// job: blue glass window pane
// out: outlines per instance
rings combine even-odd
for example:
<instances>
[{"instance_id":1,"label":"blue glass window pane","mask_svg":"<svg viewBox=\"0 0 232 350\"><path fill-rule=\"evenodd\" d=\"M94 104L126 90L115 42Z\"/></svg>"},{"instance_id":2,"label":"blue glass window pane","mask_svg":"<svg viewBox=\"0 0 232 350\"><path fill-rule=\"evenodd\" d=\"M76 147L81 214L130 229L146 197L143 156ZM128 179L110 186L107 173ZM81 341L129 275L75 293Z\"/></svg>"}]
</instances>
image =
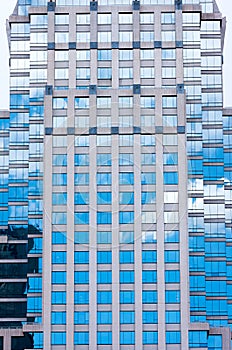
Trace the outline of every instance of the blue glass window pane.
<instances>
[{"instance_id":1,"label":"blue glass window pane","mask_svg":"<svg viewBox=\"0 0 232 350\"><path fill-rule=\"evenodd\" d=\"M170 291L166 291L165 294L166 303L180 303L180 291L178 290L172 290Z\"/></svg>"},{"instance_id":2,"label":"blue glass window pane","mask_svg":"<svg viewBox=\"0 0 232 350\"><path fill-rule=\"evenodd\" d=\"M125 284L130 283L134 283L134 271L120 271L120 283Z\"/></svg>"},{"instance_id":3,"label":"blue glass window pane","mask_svg":"<svg viewBox=\"0 0 232 350\"><path fill-rule=\"evenodd\" d=\"M67 203L67 194L66 192L62 192L60 193L53 193L52 196L52 201L53 205L66 205Z\"/></svg>"},{"instance_id":4,"label":"blue glass window pane","mask_svg":"<svg viewBox=\"0 0 232 350\"><path fill-rule=\"evenodd\" d=\"M42 292L42 277L29 277L28 280L28 293L33 292Z\"/></svg>"},{"instance_id":5,"label":"blue glass window pane","mask_svg":"<svg viewBox=\"0 0 232 350\"><path fill-rule=\"evenodd\" d=\"M74 204L77 205L85 205L89 204L89 193L87 192L77 192L76 194L75 192L74 200Z\"/></svg>"},{"instance_id":6,"label":"blue glass window pane","mask_svg":"<svg viewBox=\"0 0 232 350\"><path fill-rule=\"evenodd\" d=\"M120 335L120 344L122 345L126 344L124 345L128 345L132 344L131 345L135 344L135 332L122 332L121 330Z\"/></svg>"},{"instance_id":7,"label":"blue glass window pane","mask_svg":"<svg viewBox=\"0 0 232 350\"><path fill-rule=\"evenodd\" d=\"M85 291L78 291L74 293L74 303L77 304L81 305L84 304L84 305L89 304L89 292Z\"/></svg>"},{"instance_id":8,"label":"blue glass window pane","mask_svg":"<svg viewBox=\"0 0 232 350\"><path fill-rule=\"evenodd\" d=\"M152 270L143 270L142 273L142 283L156 283L157 281L157 272Z\"/></svg>"},{"instance_id":9,"label":"blue glass window pane","mask_svg":"<svg viewBox=\"0 0 232 350\"><path fill-rule=\"evenodd\" d=\"M134 263L134 251L120 251L120 264L130 264Z\"/></svg>"},{"instance_id":10,"label":"blue glass window pane","mask_svg":"<svg viewBox=\"0 0 232 350\"><path fill-rule=\"evenodd\" d=\"M112 181L112 174L110 173L97 173L97 185L111 185Z\"/></svg>"},{"instance_id":11,"label":"blue glass window pane","mask_svg":"<svg viewBox=\"0 0 232 350\"><path fill-rule=\"evenodd\" d=\"M158 316L157 311L143 311L143 324L156 324L158 321Z\"/></svg>"},{"instance_id":12,"label":"blue glass window pane","mask_svg":"<svg viewBox=\"0 0 232 350\"><path fill-rule=\"evenodd\" d=\"M83 185L88 185L89 183L89 174L87 173L78 173L80 174L75 174L74 181L75 181L75 185L79 186L81 185L85 186Z\"/></svg>"},{"instance_id":13,"label":"blue glass window pane","mask_svg":"<svg viewBox=\"0 0 232 350\"><path fill-rule=\"evenodd\" d=\"M166 323L169 324L173 324L180 323L180 312L178 311L166 311Z\"/></svg>"},{"instance_id":14,"label":"blue glass window pane","mask_svg":"<svg viewBox=\"0 0 232 350\"><path fill-rule=\"evenodd\" d=\"M66 254L67 256L66 252L62 251L55 251L57 252L52 252L52 264L66 264Z\"/></svg>"},{"instance_id":15,"label":"blue glass window pane","mask_svg":"<svg viewBox=\"0 0 232 350\"><path fill-rule=\"evenodd\" d=\"M97 294L97 303L100 304L112 304L112 292L110 291L98 291Z\"/></svg>"},{"instance_id":16,"label":"blue glass window pane","mask_svg":"<svg viewBox=\"0 0 232 350\"><path fill-rule=\"evenodd\" d=\"M75 166L88 166L89 164L89 155L87 154L75 154Z\"/></svg>"},{"instance_id":17,"label":"blue glass window pane","mask_svg":"<svg viewBox=\"0 0 232 350\"><path fill-rule=\"evenodd\" d=\"M142 253L142 262L145 263L156 263L157 259L157 252L155 251L151 251L143 250Z\"/></svg>"},{"instance_id":18,"label":"blue glass window pane","mask_svg":"<svg viewBox=\"0 0 232 350\"><path fill-rule=\"evenodd\" d=\"M154 204L156 201L156 192L142 192L141 195L141 202L142 206L144 204Z\"/></svg>"},{"instance_id":19,"label":"blue glass window pane","mask_svg":"<svg viewBox=\"0 0 232 350\"><path fill-rule=\"evenodd\" d=\"M77 284L88 284L89 282L89 272L87 271L75 271L74 274L74 283Z\"/></svg>"},{"instance_id":20,"label":"blue glass window pane","mask_svg":"<svg viewBox=\"0 0 232 350\"><path fill-rule=\"evenodd\" d=\"M126 224L133 223L134 221L134 212L130 211L131 212L127 211L123 211L119 213L119 223L122 224Z\"/></svg>"},{"instance_id":21,"label":"blue glass window pane","mask_svg":"<svg viewBox=\"0 0 232 350\"><path fill-rule=\"evenodd\" d=\"M75 213L75 224L78 225L82 225L89 224L89 212L77 212L79 213Z\"/></svg>"},{"instance_id":22,"label":"blue glass window pane","mask_svg":"<svg viewBox=\"0 0 232 350\"><path fill-rule=\"evenodd\" d=\"M175 250L166 250L165 253L165 263L179 263L180 256L179 251Z\"/></svg>"},{"instance_id":23,"label":"blue glass window pane","mask_svg":"<svg viewBox=\"0 0 232 350\"><path fill-rule=\"evenodd\" d=\"M147 331L143 331L143 344L158 344L158 332Z\"/></svg>"},{"instance_id":24,"label":"blue glass window pane","mask_svg":"<svg viewBox=\"0 0 232 350\"><path fill-rule=\"evenodd\" d=\"M189 334L189 346L192 347L203 348L207 348L208 343L207 338L207 331L190 331Z\"/></svg>"},{"instance_id":25,"label":"blue glass window pane","mask_svg":"<svg viewBox=\"0 0 232 350\"><path fill-rule=\"evenodd\" d=\"M169 270L165 271L165 282L168 283L179 283L180 281L180 272L177 270Z\"/></svg>"},{"instance_id":26,"label":"blue glass window pane","mask_svg":"<svg viewBox=\"0 0 232 350\"><path fill-rule=\"evenodd\" d=\"M112 200L112 193L110 192L98 192L97 195L97 204L103 205L106 204L111 204Z\"/></svg>"},{"instance_id":27,"label":"blue glass window pane","mask_svg":"<svg viewBox=\"0 0 232 350\"><path fill-rule=\"evenodd\" d=\"M141 183L142 185L151 184L155 184L156 182L156 173L152 172L153 173L149 172L145 172L141 174Z\"/></svg>"},{"instance_id":28,"label":"blue glass window pane","mask_svg":"<svg viewBox=\"0 0 232 350\"><path fill-rule=\"evenodd\" d=\"M120 311L120 324L134 324L135 322L135 312L133 311Z\"/></svg>"},{"instance_id":29,"label":"blue glass window pane","mask_svg":"<svg viewBox=\"0 0 232 350\"><path fill-rule=\"evenodd\" d=\"M164 165L177 165L178 163L178 153L164 153L163 156Z\"/></svg>"},{"instance_id":30,"label":"blue glass window pane","mask_svg":"<svg viewBox=\"0 0 232 350\"><path fill-rule=\"evenodd\" d=\"M33 313L38 313L42 312L42 297L28 297L27 300L27 311Z\"/></svg>"},{"instance_id":31,"label":"blue glass window pane","mask_svg":"<svg viewBox=\"0 0 232 350\"><path fill-rule=\"evenodd\" d=\"M76 97L75 100L75 109L89 109L89 98L87 97ZM88 74L89 70L87 70L82 71L87 73L87 76ZM88 78L90 77L86 76L86 79L90 79Z\"/></svg>"},{"instance_id":32,"label":"blue glass window pane","mask_svg":"<svg viewBox=\"0 0 232 350\"><path fill-rule=\"evenodd\" d=\"M98 60L109 61L107 60L111 61L112 57L112 50L98 50Z\"/></svg>"},{"instance_id":33,"label":"blue glass window pane","mask_svg":"<svg viewBox=\"0 0 232 350\"><path fill-rule=\"evenodd\" d=\"M173 230L175 231L166 231L164 232L165 236L165 243L179 243L179 235L180 237L179 231Z\"/></svg>"},{"instance_id":34,"label":"blue glass window pane","mask_svg":"<svg viewBox=\"0 0 232 350\"><path fill-rule=\"evenodd\" d=\"M10 97L10 106L12 109L15 108L19 109L20 108L26 109L29 108L29 95L19 94L11 94Z\"/></svg>"},{"instance_id":35,"label":"blue glass window pane","mask_svg":"<svg viewBox=\"0 0 232 350\"><path fill-rule=\"evenodd\" d=\"M67 174L65 173L61 174L63 173L59 174L53 174L52 177L52 181L54 186L63 186L67 185Z\"/></svg>"},{"instance_id":36,"label":"blue glass window pane","mask_svg":"<svg viewBox=\"0 0 232 350\"><path fill-rule=\"evenodd\" d=\"M66 225L67 223L67 213L65 212L54 212L52 215L52 223L56 225Z\"/></svg>"},{"instance_id":37,"label":"blue glass window pane","mask_svg":"<svg viewBox=\"0 0 232 350\"><path fill-rule=\"evenodd\" d=\"M134 193L132 192L120 192L120 204L134 204Z\"/></svg>"},{"instance_id":38,"label":"blue glass window pane","mask_svg":"<svg viewBox=\"0 0 232 350\"><path fill-rule=\"evenodd\" d=\"M37 349L43 348L43 333L33 333L34 348L35 347Z\"/></svg>"},{"instance_id":39,"label":"blue glass window pane","mask_svg":"<svg viewBox=\"0 0 232 350\"><path fill-rule=\"evenodd\" d=\"M88 345L89 343L89 333L87 332L75 332L74 335L74 344L77 345Z\"/></svg>"},{"instance_id":40,"label":"blue glass window pane","mask_svg":"<svg viewBox=\"0 0 232 350\"><path fill-rule=\"evenodd\" d=\"M52 304L66 304L66 292L62 291L64 292L53 291L52 294Z\"/></svg>"},{"instance_id":41,"label":"blue glass window pane","mask_svg":"<svg viewBox=\"0 0 232 350\"><path fill-rule=\"evenodd\" d=\"M83 231L78 231L74 233L74 240L75 244L88 244L89 242L89 232Z\"/></svg>"},{"instance_id":42,"label":"blue glass window pane","mask_svg":"<svg viewBox=\"0 0 232 350\"><path fill-rule=\"evenodd\" d=\"M119 183L122 185L133 185L134 183L134 173L130 172L131 173L126 173L122 172L124 173L119 173Z\"/></svg>"},{"instance_id":43,"label":"blue glass window pane","mask_svg":"<svg viewBox=\"0 0 232 350\"><path fill-rule=\"evenodd\" d=\"M220 335L210 335L208 338L208 349L211 350L222 350L222 336Z\"/></svg>"},{"instance_id":44,"label":"blue glass window pane","mask_svg":"<svg viewBox=\"0 0 232 350\"><path fill-rule=\"evenodd\" d=\"M194 276L190 276L190 290L193 291L204 291L205 289L205 276L197 275L192 275Z\"/></svg>"},{"instance_id":45,"label":"blue glass window pane","mask_svg":"<svg viewBox=\"0 0 232 350\"><path fill-rule=\"evenodd\" d=\"M98 251L97 254L97 263L100 264L111 264L112 262L112 252L110 251Z\"/></svg>"},{"instance_id":46,"label":"blue glass window pane","mask_svg":"<svg viewBox=\"0 0 232 350\"><path fill-rule=\"evenodd\" d=\"M68 98L64 97L61 97L57 98L53 98L53 108L56 109L67 109L68 105Z\"/></svg>"},{"instance_id":47,"label":"blue glass window pane","mask_svg":"<svg viewBox=\"0 0 232 350\"><path fill-rule=\"evenodd\" d=\"M135 300L134 291L120 291L120 303L123 304L134 304Z\"/></svg>"},{"instance_id":48,"label":"blue glass window pane","mask_svg":"<svg viewBox=\"0 0 232 350\"><path fill-rule=\"evenodd\" d=\"M64 271L53 271L52 274L52 283L55 284L66 284L66 272Z\"/></svg>"},{"instance_id":49,"label":"blue glass window pane","mask_svg":"<svg viewBox=\"0 0 232 350\"><path fill-rule=\"evenodd\" d=\"M98 271L97 274L97 283L100 284L111 284L112 282L112 272L110 271Z\"/></svg>"},{"instance_id":50,"label":"blue glass window pane","mask_svg":"<svg viewBox=\"0 0 232 350\"><path fill-rule=\"evenodd\" d=\"M52 312L52 324L66 324L66 312Z\"/></svg>"},{"instance_id":51,"label":"blue glass window pane","mask_svg":"<svg viewBox=\"0 0 232 350\"><path fill-rule=\"evenodd\" d=\"M142 300L143 304L153 304L157 303L157 291L153 290L149 290L147 291L143 290L142 293Z\"/></svg>"},{"instance_id":52,"label":"blue glass window pane","mask_svg":"<svg viewBox=\"0 0 232 350\"><path fill-rule=\"evenodd\" d=\"M97 166L111 166L111 154L109 153L105 153L101 154L97 154Z\"/></svg>"},{"instance_id":53,"label":"blue glass window pane","mask_svg":"<svg viewBox=\"0 0 232 350\"><path fill-rule=\"evenodd\" d=\"M112 324L112 312L108 311L98 311L97 314L97 323L100 324Z\"/></svg>"},{"instance_id":54,"label":"blue glass window pane","mask_svg":"<svg viewBox=\"0 0 232 350\"><path fill-rule=\"evenodd\" d=\"M77 325L82 325L86 324L85 325L89 324L89 312L85 311L81 311L83 312L74 312L74 324Z\"/></svg>"},{"instance_id":55,"label":"blue glass window pane","mask_svg":"<svg viewBox=\"0 0 232 350\"><path fill-rule=\"evenodd\" d=\"M51 335L51 344L54 345L66 345L66 333L64 332L52 332Z\"/></svg>"},{"instance_id":56,"label":"blue glass window pane","mask_svg":"<svg viewBox=\"0 0 232 350\"><path fill-rule=\"evenodd\" d=\"M108 345L112 344L112 332L97 332L97 344L100 345Z\"/></svg>"},{"instance_id":57,"label":"blue glass window pane","mask_svg":"<svg viewBox=\"0 0 232 350\"><path fill-rule=\"evenodd\" d=\"M89 262L89 252L87 251L75 251L74 254L74 263L77 264L88 264Z\"/></svg>"},{"instance_id":58,"label":"blue glass window pane","mask_svg":"<svg viewBox=\"0 0 232 350\"><path fill-rule=\"evenodd\" d=\"M164 172L164 184L167 185L177 185L178 183L178 173L176 172Z\"/></svg>"},{"instance_id":59,"label":"blue glass window pane","mask_svg":"<svg viewBox=\"0 0 232 350\"><path fill-rule=\"evenodd\" d=\"M53 166L67 166L67 155L65 154L55 154L57 155L53 155Z\"/></svg>"},{"instance_id":60,"label":"blue glass window pane","mask_svg":"<svg viewBox=\"0 0 232 350\"><path fill-rule=\"evenodd\" d=\"M178 331L167 331L166 334L166 343L169 344L180 344L181 342L181 333Z\"/></svg>"}]
</instances>

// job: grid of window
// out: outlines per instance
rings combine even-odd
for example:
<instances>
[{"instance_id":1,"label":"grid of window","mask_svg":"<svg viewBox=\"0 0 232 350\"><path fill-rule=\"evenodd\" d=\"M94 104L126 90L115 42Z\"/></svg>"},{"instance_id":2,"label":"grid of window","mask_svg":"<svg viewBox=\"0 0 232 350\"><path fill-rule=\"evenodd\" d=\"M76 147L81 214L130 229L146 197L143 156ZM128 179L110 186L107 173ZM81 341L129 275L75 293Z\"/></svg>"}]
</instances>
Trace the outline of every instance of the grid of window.
<instances>
[{"instance_id":1,"label":"grid of window","mask_svg":"<svg viewBox=\"0 0 232 350\"><path fill-rule=\"evenodd\" d=\"M231 266L225 262L232 250L225 238L231 239L230 205L231 155L230 116L226 115L222 124L222 97L221 22L210 15L213 10L213 1L183 0L183 5L201 5L207 16L201 15L191 6L191 12L178 11L179 4L173 0L141 0L139 13L136 8L139 4L130 0L100 0L96 3L85 0L56 0L56 7L60 10L43 13L37 8L30 13L30 23L11 22L11 118L1 118L0 160L0 184L1 229L12 229L12 236L28 240L28 246L19 258L28 259L29 271L21 269L18 273L20 278L27 278L27 316L22 317L24 322L42 323L42 251L48 252L51 283L50 293L52 310L43 323L51 326L51 347L63 349L70 344L69 338L70 324L74 325L74 346L87 348L91 343L91 334L96 334L96 347L109 348L116 339L122 348L132 349L135 345L145 350L159 347L157 325L160 317L166 320L160 342L178 350L184 338L187 343L187 335L182 333L186 319L181 311L184 296L183 277L188 268L181 260L184 255L183 245L187 234L187 227L183 228L183 221L188 215L190 292L190 322L208 322L212 327L225 326L230 315L226 299L231 289L226 277ZM221 336L209 334L204 331L190 331L189 336L189 348L207 347L220 350L223 346ZM18 16L27 15L29 6L54 6L42 0L18 0ZM182 208L183 191L186 180L183 173L186 140L188 150L188 210ZM43 348L42 334L36 332L33 337L36 348ZM43 157L47 157L51 156L50 173L44 170ZM43 211L51 218L43 223ZM50 25L54 26L53 41L49 30ZM48 237L52 244L43 243L43 237ZM117 334L111 325L116 323L119 330ZM73 314L69 308L69 302L74 303ZM184 104L186 96L186 129ZM141 337L136 334L135 329L140 329ZM180 30L180 15L184 24ZM70 289L69 280L75 280ZM160 267L164 272L160 280ZM48 182L52 185L47 194ZM165 306L158 303L162 298ZM10 166L8 178L5 173ZM93 316L96 324L91 324Z\"/></svg>"}]
</instances>

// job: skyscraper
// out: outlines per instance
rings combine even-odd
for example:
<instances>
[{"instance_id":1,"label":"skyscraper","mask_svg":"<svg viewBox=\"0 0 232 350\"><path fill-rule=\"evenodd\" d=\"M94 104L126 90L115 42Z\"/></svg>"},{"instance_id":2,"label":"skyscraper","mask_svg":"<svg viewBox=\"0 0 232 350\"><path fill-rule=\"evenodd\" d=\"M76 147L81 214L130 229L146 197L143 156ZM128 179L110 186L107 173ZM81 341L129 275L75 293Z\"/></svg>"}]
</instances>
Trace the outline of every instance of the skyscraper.
<instances>
[{"instance_id":1,"label":"skyscraper","mask_svg":"<svg viewBox=\"0 0 232 350\"><path fill-rule=\"evenodd\" d=\"M232 298L232 186L232 109L223 109L222 64L225 22L214 0L100 0L96 1L82 0L19 0L8 24L10 55L10 114L2 113L0 142L1 212L0 260L1 268L0 346L5 350L43 349L48 350L186 350L190 349L231 350Z\"/></svg>"}]
</instances>

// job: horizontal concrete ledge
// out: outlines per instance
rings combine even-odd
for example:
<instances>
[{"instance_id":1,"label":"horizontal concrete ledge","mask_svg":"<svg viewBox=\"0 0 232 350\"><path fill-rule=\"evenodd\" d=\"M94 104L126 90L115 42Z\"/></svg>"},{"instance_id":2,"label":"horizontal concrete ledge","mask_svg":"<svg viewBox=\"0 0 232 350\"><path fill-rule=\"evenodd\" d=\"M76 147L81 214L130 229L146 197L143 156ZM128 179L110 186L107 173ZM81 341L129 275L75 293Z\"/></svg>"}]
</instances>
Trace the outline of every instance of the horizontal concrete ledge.
<instances>
[{"instance_id":1,"label":"horizontal concrete ledge","mask_svg":"<svg viewBox=\"0 0 232 350\"><path fill-rule=\"evenodd\" d=\"M7 110L0 110L0 116L3 117L9 117L9 111Z\"/></svg>"},{"instance_id":2,"label":"horizontal concrete ledge","mask_svg":"<svg viewBox=\"0 0 232 350\"><path fill-rule=\"evenodd\" d=\"M183 4L182 11L185 12L201 12L202 8L201 5L196 4L192 5L194 4Z\"/></svg>"},{"instance_id":3,"label":"horizontal concrete ledge","mask_svg":"<svg viewBox=\"0 0 232 350\"><path fill-rule=\"evenodd\" d=\"M208 323L190 323L189 326L189 330L192 331L209 331L210 329L210 327Z\"/></svg>"},{"instance_id":4,"label":"horizontal concrete ledge","mask_svg":"<svg viewBox=\"0 0 232 350\"><path fill-rule=\"evenodd\" d=\"M43 327L42 324L30 323L26 323L28 324L24 324L23 327L23 332L41 332L43 331Z\"/></svg>"},{"instance_id":5,"label":"horizontal concrete ledge","mask_svg":"<svg viewBox=\"0 0 232 350\"><path fill-rule=\"evenodd\" d=\"M23 333L23 329L21 328L0 328L0 336L4 336L5 337L10 335L11 336L18 336L20 337L24 335Z\"/></svg>"},{"instance_id":6,"label":"horizontal concrete ledge","mask_svg":"<svg viewBox=\"0 0 232 350\"><path fill-rule=\"evenodd\" d=\"M220 13L202 13L202 20L221 20L222 18L222 14Z\"/></svg>"},{"instance_id":7,"label":"horizontal concrete ledge","mask_svg":"<svg viewBox=\"0 0 232 350\"><path fill-rule=\"evenodd\" d=\"M232 115L232 107L226 107L224 108L223 109L223 115Z\"/></svg>"},{"instance_id":8,"label":"horizontal concrete ledge","mask_svg":"<svg viewBox=\"0 0 232 350\"><path fill-rule=\"evenodd\" d=\"M19 23L23 23L27 22L29 23L30 21L29 16L23 16L11 15L9 18L9 22L12 23L10 22Z\"/></svg>"},{"instance_id":9,"label":"horizontal concrete ledge","mask_svg":"<svg viewBox=\"0 0 232 350\"><path fill-rule=\"evenodd\" d=\"M226 334L230 335L231 333L231 331L229 327L217 327L213 328L210 328L210 329L209 333L212 334Z\"/></svg>"}]
</instances>

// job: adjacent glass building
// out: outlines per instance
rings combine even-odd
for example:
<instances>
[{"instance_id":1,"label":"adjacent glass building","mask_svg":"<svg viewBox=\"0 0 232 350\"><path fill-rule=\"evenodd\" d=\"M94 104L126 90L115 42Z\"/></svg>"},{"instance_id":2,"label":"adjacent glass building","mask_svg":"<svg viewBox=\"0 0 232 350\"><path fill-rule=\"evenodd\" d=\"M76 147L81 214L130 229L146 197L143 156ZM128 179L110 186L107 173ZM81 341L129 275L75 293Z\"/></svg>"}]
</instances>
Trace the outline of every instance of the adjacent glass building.
<instances>
[{"instance_id":1,"label":"adjacent glass building","mask_svg":"<svg viewBox=\"0 0 232 350\"><path fill-rule=\"evenodd\" d=\"M10 51L10 113L1 112L0 117L0 319L0 350L42 349L47 350L231 350L232 299L232 109L223 109L222 67L225 21L214 0L55 0L19 0L8 22L8 32Z\"/></svg>"}]
</instances>

